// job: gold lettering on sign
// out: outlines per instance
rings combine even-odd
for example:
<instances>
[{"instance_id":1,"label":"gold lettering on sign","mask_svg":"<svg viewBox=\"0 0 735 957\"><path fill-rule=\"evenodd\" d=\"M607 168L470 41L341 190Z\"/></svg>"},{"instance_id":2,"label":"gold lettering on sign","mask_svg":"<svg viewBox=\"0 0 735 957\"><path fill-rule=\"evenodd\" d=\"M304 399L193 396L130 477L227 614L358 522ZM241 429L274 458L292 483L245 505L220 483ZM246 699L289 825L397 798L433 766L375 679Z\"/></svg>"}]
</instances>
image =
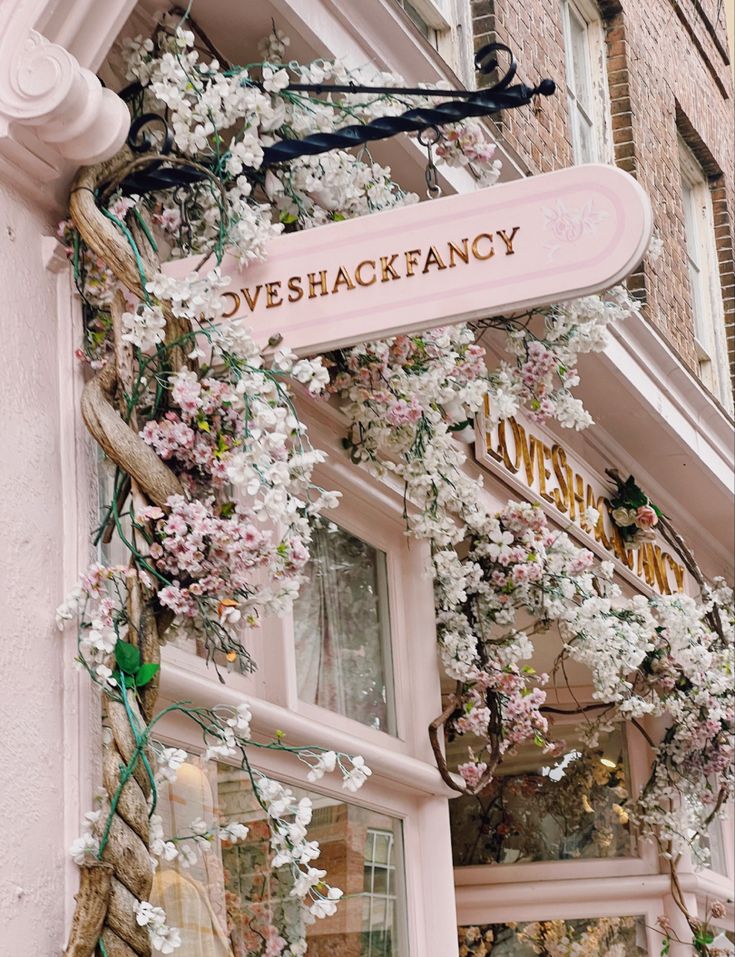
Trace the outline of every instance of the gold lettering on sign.
<instances>
[{"instance_id":1,"label":"gold lettering on sign","mask_svg":"<svg viewBox=\"0 0 735 957\"><path fill-rule=\"evenodd\" d=\"M267 308L271 308L279 306L283 304L283 300L278 291L281 286L280 280L266 283L266 302Z\"/></svg>"},{"instance_id":2,"label":"gold lettering on sign","mask_svg":"<svg viewBox=\"0 0 735 957\"><path fill-rule=\"evenodd\" d=\"M457 265L455 257L457 257L462 260L465 264L469 263L468 237L461 240L461 248L452 241L448 242L449 258L449 266L453 267Z\"/></svg>"},{"instance_id":3,"label":"gold lettering on sign","mask_svg":"<svg viewBox=\"0 0 735 957\"><path fill-rule=\"evenodd\" d=\"M301 277L297 276L293 276L289 278L287 285L289 290L288 302L292 303L297 302L303 298L304 292L301 283Z\"/></svg>"},{"instance_id":4,"label":"gold lettering on sign","mask_svg":"<svg viewBox=\"0 0 735 957\"><path fill-rule=\"evenodd\" d=\"M341 285L345 285L347 289L351 290L355 288L355 285L350 276L348 271L344 267L340 266L332 290L332 295L338 292Z\"/></svg>"},{"instance_id":5,"label":"gold lettering on sign","mask_svg":"<svg viewBox=\"0 0 735 957\"><path fill-rule=\"evenodd\" d=\"M401 278L393 264L398 257L398 253L389 256L380 256L381 272L381 282L385 282L391 280L398 280Z\"/></svg>"},{"instance_id":6,"label":"gold lettering on sign","mask_svg":"<svg viewBox=\"0 0 735 957\"><path fill-rule=\"evenodd\" d=\"M509 238L503 230L499 230L497 234L501 239L505 245L506 249L506 255L514 255L513 242L519 229L516 225L513 229Z\"/></svg>"},{"instance_id":7,"label":"gold lettering on sign","mask_svg":"<svg viewBox=\"0 0 735 957\"><path fill-rule=\"evenodd\" d=\"M316 291L317 283L320 290L319 295L324 296L328 295L327 278L326 270L321 270L318 274L318 281L316 278L317 274L313 272L308 273L307 277L309 289L308 298L311 299L316 298L317 294Z\"/></svg>"},{"instance_id":8,"label":"gold lettering on sign","mask_svg":"<svg viewBox=\"0 0 735 957\"><path fill-rule=\"evenodd\" d=\"M232 317L244 306L251 314L260 308L270 309L280 307L285 303L294 304L304 299L310 300L354 290L357 286L368 287L378 282L383 283L438 273L449 268L461 267L472 262L490 262L499 251L494 244L496 238L500 241L506 256L515 254L514 246L520 227L515 226L510 229L489 230L470 237L436 243L420 248L410 249L339 266L336 270L323 269L241 288L239 293L227 292L222 294L231 297L234 305L224 318Z\"/></svg>"},{"instance_id":9,"label":"gold lettering on sign","mask_svg":"<svg viewBox=\"0 0 735 957\"><path fill-rule=\"evenodd\" d=\"M423 274L427 273L432 265L438 267L438 269L442 270L447 268L446 264L444 263L435 246L431 246L427 254L424 266L422 270Z\"/></svg>"},{"instance_id":10,"label":"gold lettering on sign","mask_svg":"<svg viewBox=\"0 0 735 957\"><path fill-rule=\"evenodd\" d=\"M228 312L223 313L223 318L229 318L235 314L240 309L241 303L240 296L236 293L230 291L222 292L222 297L230 297L234 302L234 304Z\"/></svg>"},{"instance_id":11,"label":"gold lettering on sign","mask_svg":"<svg viewBox=\"0 0 735 957\"><path fill-rule=\"evenodd\" d=\"M492 236L486 233L481 233L473 239L471 247L472 253L475 259L482 261L492 258L494 256L493 241ZM479 244L481 240L487 240L489 243L488 251L484 254L480 254Z\"/></svg>"},{"instance_id":12,"label":"gold lettering on sign","mask_svg":"<svg viewBox=\"0 0 735 957\"><path fill-rule=\"evenodd\" d=\"M406 276L410 277L414 275L414 269L418 264L421 253L421 249L413 249L405 252L404 254L406 270Z\"/></svg>"},{"instance_id":13,"label":"gold lettering on sign","mask_svg":"<svg viewBox=\"0 0 735 957\"><path fill-rule=\"evenodd\" d=\"M254 296L248 288L240 289L245 299L250 310L254 311L262 288L260 284L256 286Z\"/></svg>"},{"instance_id":14,"label":"gold lettering on sign","mask_svg":"<svg viewBox=\"0 0 735 957\"><path fill-rule=\"evenodd\" d=\"M364 260L357 265L355 272L355 279L358 284L362 286L369 286L373 284L377 281L375 273L375 269L376 265L374 260ZM365 279L362 275L362 268L368 266L372 268L372 275L370 279Z\"/></svg>"},{"instance_id":15,"label":"gold lettering on sign","mask_svg":"<svg viewBox=\"0 0 735 957\"><path fill-rule=\"evenodd\" d=\"M574 459L560 443L549 444L511 417L492 428L486 428L483 444L485 461L493 463L521 481L533 495L550 504L584 533L591 537L648 585L662 594L681 592L684 587L685 568L668 552L655 543L645 543L637 549L626 548L618 527L612 520L604 488L598 480L580 474L572 464ZM593 507L600 516L593 527L587 520L585 511Z\"/></svg>"}]
</instances>

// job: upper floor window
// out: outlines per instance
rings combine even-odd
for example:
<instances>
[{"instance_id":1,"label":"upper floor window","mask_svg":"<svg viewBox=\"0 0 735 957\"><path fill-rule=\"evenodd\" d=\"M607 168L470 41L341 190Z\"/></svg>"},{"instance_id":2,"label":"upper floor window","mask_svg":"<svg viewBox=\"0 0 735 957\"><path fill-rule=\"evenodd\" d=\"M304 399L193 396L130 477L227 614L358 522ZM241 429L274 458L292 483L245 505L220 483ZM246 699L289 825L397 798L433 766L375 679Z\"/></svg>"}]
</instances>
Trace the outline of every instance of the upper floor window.
<instances>
[{"instance_id":1,"label":"upper floor window","mask_svg":"<svg viewBox=\"0 0 735 957\"><path fill-rule=\"evenodd\" d=\"M686 248L694 325L695 342L700 377L709 390L726 405L730 402L730 389L727 365L727 351L724 328L723 306L715 241L711 196L706 177L700 165L684 140L679 138L679 153Z\"/></svg>"},{"instance_id":2,"label":"upper floor window","mask_svg":"<svg viewBox=\"0 0 735 957\"><path fill-rule=\"evenodd\" d=\"M438 39L438 32L430 22L423 12L416 7L410 0L393 0L406 14L419 31L429 42L432 46L437 47Z\"/></svg>"},{"instance_id":3,"label":"upper floor window","mask_svg":"<svg viewBox=\"0 0 735 957\"><path fill-rule=\"evenodd\" d=\"M394 703L391 661L391 642L387 576L387 556L384 552L331 522L319 520L314 526L310 561L306 570L307 578L294 605L293 614L298 688L301 701L320 706L379 730L395 733Z\"/></svg>"},{"instance_id":4,"label":"upper floor window","mask_svg":"<svg viewBox=\"0 0 735 957\"><path fill-rule=\"evenodd\" d=\"M605 162L609 160L609 108L606 78L604 31L599 11L593 5L581 0L562 0L562 20L565 52L567 93L574 161L578 163Z\"/></svg>"}]
</instances>

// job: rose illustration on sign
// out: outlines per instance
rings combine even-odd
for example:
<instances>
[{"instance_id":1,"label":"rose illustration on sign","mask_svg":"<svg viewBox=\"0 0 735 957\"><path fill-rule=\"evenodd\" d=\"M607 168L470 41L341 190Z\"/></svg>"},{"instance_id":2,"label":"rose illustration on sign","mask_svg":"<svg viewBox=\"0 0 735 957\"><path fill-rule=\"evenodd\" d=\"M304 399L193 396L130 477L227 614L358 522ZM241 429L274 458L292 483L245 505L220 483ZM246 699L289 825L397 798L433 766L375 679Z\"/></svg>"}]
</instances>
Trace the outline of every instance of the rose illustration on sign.
<instances>
[{"instance_id":1,"label":"rose illustration on sign","mask_svg":"<svg viewBox=\"0 0 735 957\"><path fill-rule=\"evenodd\" d=\"M553 259L563 244L575 243L584 236L594 232L599 224L607 218L608 214L605 210L595 210L593 200L588 201L580 208L568 208L561 199L557 199L553 205L541 207L544 215L544 229L552 233L553 241L544 244L549 262Z\"/></svg>"}]
</instances>

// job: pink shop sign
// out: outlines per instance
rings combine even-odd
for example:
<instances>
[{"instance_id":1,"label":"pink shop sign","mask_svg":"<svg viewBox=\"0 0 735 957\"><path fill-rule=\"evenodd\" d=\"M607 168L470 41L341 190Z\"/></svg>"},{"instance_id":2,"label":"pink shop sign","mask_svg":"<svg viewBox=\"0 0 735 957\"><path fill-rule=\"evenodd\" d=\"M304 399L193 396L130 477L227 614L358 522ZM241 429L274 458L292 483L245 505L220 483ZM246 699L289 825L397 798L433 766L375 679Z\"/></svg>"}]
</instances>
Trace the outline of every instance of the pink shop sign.
<instances>
[{"instance_id":1,"label":"pink shop sign","mask_svg":"<svg viewBox=\"0 0 735 957\"><path fill-rule=\"evenodd\" d=\"M637 266L649 242L652 225L650 202L637 181L615 167L593 164L567 169L339 223L277 237L270 245L267 261L241 266L235 258L225 257L221 269L230 279L228 316L245 317L261 344L277 334L297 353L309 354L376 338L522 310L601 291L620 281ZM168 264L167 271L178 278L189 274L202 262L198 256Z\"/></svg>"}]
</instances>

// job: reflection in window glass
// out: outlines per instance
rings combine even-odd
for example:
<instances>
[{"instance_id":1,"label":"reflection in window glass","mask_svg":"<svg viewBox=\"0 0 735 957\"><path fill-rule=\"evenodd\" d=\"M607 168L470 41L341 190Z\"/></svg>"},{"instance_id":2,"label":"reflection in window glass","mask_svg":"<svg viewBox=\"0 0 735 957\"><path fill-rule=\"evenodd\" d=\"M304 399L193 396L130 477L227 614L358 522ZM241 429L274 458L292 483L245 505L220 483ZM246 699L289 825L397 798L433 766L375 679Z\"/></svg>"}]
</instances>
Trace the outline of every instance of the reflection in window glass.
<instances>
[{"instance_id":1,"label":"reflection in window glass","mask_svg":"<svg viewBox=\"0 0 735 957\"><path fill-rule=\"evenodd\" d=\"M166 909L169 924L181 930L181 957L247 957L261 953L271 925L279 932L301 921L300 906L289 894L292 885L284 869L271 871L270 831L265 813L254 796L248 775L237 767L206 763L191 756L179 771L174 784L162 783L157 810L162 818L165 839L178 838L179 855L172 861L161 860L155 875L151 902ZM320 843L321 853L314 865L327 871L329 882L345 892L335 915L306 927L307 957L408 957L405 927L405 904L400 822L386 815L293 787L296 798L309 797L314 804L308 837ZM237 822L250 828L246 839L233 844L218 839L200 842L180 839L192 834L191 823L199 819L205 822L210 832ZM267 953L279 954L276 934Z\"/></svg>"},{"instance_id":2,"label":"reflection in window glass","mask_svg":"<svg viewBox=\"0 0 735 957\"><path fill-rule=\"evenodd\" d=\"M567 736L567 751L557 758L545 755L533 744L519 748L517 754L506 757L491 782L478 798L463 796L450 802L453 852L455 866L574 859L623 857L631 854L631 837L625 805L628 796L624 736L619 730L600 738L600 750L586 753L575 748L572 734Z\"/></svg>"},{"instance_id":3,"label":"reflection in window glass","mask_svg":"<svg viewBox=\"0 0 735 957\"><path fill-rule=\"evenodd\" d=\"M645 957L648 953L644 921L631 916L580 920L550 920L517 924L513 923L467 926L459 928L460 957L534 957L539 954L545 957L577 957L581 955L599 957Z\"/></svg>"},{"instance_id":4,"label":"reflection in window glass","mask_svg":"<svg viewBox=\"0 0 735 957\"><path fill-rule=\"evenodd\" d=\"M396 849L393 831L369 828L366 837L364 860L363 907L363 942L362 953L363 957L390 957L394 952L392 945L393 929L396 910Z\"/></svg>"},{"instance_id":5,"label":"reflection in window glass","mask_svg":"<svg viewBox=\"0 0 735 957\"><path fill-rule=\"evenodd\" d=\"M395 734L390 657L390 631L385 554L367 543L332 523L319 522L315 525L306 577L293 611L299 696L303 701L320 706L380 730Z\"/></svg>"}]
</instances>

